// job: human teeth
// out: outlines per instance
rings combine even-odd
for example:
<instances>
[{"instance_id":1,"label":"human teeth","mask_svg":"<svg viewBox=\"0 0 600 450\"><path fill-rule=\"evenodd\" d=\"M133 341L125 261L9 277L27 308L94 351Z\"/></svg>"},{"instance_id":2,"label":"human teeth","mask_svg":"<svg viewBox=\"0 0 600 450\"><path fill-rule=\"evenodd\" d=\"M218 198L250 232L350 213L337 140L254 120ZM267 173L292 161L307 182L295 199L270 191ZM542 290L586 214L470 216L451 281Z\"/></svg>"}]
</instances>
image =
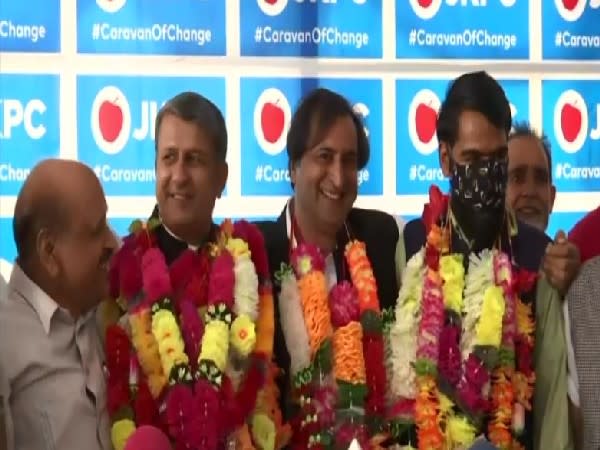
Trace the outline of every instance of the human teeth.
<instances>
[{"instance_id":1,"label":"human teeth","mask_svg":"<svg viewBox=\"0 0 600 450\"><path fill-rule=\"evenodd\" d=\"M330 199L332 200L336 200L340 199L341 195L339 194L332 193L327 191L322 191L323 195L324 195Z\"/></svg>"}]
</instances>

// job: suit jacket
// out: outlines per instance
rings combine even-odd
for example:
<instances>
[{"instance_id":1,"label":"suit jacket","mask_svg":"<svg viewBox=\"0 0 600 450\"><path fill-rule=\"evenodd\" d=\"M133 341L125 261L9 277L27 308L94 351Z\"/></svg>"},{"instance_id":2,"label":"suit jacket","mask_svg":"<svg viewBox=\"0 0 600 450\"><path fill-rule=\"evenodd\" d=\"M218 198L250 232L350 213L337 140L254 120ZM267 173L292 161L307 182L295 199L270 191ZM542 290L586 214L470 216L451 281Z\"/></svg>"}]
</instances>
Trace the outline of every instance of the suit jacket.
<instances>
[{"instance_id":1,"label":"suit jacket","mask_svg":"<svg viewBox=\"0 0 600 450\"><path fill-rule=\"evenodd\" d=\"M377 284L381 308L394 307L399 289L396 277L395 263L396 249L400 235L397 221L389 214L379 211L353 208L348 216L347 223L351 237L365 242L368 256L372 265ZM289 263L290 245L287 229L286 208L276 221L265 221L256 223L263 233L269 258L270 271L272 276L280 269L281 263ZM279 287L275 283L274 287L275 303L275 332L274 353L277 365L283 371L278 382L281 394L282 412L285 420L289 420L292 414L290 373L289 375L290 360L279 318L279 307L278 303ZM337 276L340 281L344 277L343 260L343 250L348 239L345 227L338 235L338 249L334 254Z\"/></svg>"}]
</instances>

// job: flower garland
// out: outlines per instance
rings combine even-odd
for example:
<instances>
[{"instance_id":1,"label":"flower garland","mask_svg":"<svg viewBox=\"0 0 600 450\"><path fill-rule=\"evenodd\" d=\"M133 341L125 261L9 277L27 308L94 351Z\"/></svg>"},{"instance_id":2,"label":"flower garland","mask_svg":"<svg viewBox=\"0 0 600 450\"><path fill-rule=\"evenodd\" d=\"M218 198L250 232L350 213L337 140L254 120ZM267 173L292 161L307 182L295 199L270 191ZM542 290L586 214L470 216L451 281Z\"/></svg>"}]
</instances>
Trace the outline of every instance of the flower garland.
<instances>
[{"instance_id":1,"label":"flower garland","mask_svg":"<svg viewBox=\"0 0 600 450\"><path fill-rule=\"evenodd\" d=\"M535 378L532 363L534 327L531 305L521 302L519 295L532 289L535 275L514 268L507 254L494 249L469 255L468 271L465 275L462 254L450 254L450 225L443 222L448 213L448 199L434 185L430 190L430 201L425 207L423 216L427 237L425 246L408 261L399 294L394 318L388 329L388 370L390 378L389 394L393 401L390 409L391 429L395 439L414 425L419 449L469 448L479 435L485 434L492 444L501 449L521 448L518 439L523 431L525 410L530 410Z\"/></svg>"},{"instance_id":2,"label":"flower garland","mask_svg":"<svg viewBox=\"0 0 600 450\"><path fill-rule=\"evenodd\" d=\"M155 228L161 222L155 221L145 224L135 221L111 267L111 293L115 302L127 312L117 323L109 325L106 332L108 403L112 423L111 436L116 450L122 450L138 425L148 424L162 428L178 449L216 449L229 443L248 450L281 448L287 443L288 429L282 425L272 367L274 324L273 297L264 242L259 230L245 221L225 221L219 229L217 240L201 253L185 250L168 268L161 250L156 247Z\"/></svg>"},{"instance_id":3,"label":"flower garland","mask_svg":"<svg viewBox=\"0 0 600 450\"><path fill-rule=\"evenodd\" d=\"M281 286L279 301L281 323L287 348L290 355L290 366L295 396L300 406L298 414L292 421L292 448L303 449L347 448L354 440L364 449L377 448L386 436L381 432L385 413L386 375L384 363L384 347L382 331L382 320L376 284L364 243L353 239L345 247L345 256L352 282L342 281L329 290L324 270L325 258L316 246L304 243L297 246L291 252L290 265L283 264L276 277Z\"/></svg>"}]
</instances>

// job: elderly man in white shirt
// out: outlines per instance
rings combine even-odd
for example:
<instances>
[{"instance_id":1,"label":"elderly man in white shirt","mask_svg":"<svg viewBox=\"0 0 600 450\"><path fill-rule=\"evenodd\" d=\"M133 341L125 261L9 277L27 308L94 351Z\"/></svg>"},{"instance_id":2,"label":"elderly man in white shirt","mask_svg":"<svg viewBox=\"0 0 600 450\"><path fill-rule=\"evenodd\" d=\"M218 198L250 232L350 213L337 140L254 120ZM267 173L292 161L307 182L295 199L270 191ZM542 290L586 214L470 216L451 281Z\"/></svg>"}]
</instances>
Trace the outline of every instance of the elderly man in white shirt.
<instances>
[{"instance_id":1,"label":"elderly man in white shirt","mask_svg":"<svg viewBox=\"0 0 600 450\"><path fill-rule=\"evenodd\" d=\"M106 405L106 390L103 375L102 349L95 321L96 306L108 295L108 265L116 245L115 238L106 221L107 206L103 191L93 171L79 162L61 160L46 160L32 170L17 199L14 216L15 240L18 256L9 281L7 295L0 300L0 385L5 429L2 443L10 450L77 449L111 450L111 446Z\"/></svg>"}]
</instances>

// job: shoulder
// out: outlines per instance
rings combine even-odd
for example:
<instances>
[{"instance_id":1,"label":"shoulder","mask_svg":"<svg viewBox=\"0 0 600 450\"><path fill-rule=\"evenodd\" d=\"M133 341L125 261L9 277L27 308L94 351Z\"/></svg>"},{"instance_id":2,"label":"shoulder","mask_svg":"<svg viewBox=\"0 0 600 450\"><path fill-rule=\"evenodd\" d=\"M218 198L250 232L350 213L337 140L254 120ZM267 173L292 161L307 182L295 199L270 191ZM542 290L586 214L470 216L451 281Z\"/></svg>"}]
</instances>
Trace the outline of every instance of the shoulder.
<instances>
[{"instance_id":1,"label":"shoulder","mask_svg":"<svg viewBox=\"0 0 600 450\"><path fill-rule=\"evenodd\" d=\"M552 241L545 233L536 228L521 221L517 221L518 232L513 241L513 247L518 263L528 270L537 271L540 267L547 247Z\"/></svg>"},{"instance_id":2,"label":"shoulder","mask_svg":"<svg viewBox=\"0 0 600 450\"><path fill-rule=\"evenodd\" d=\"M400 221L388 213L377 210L357 208L352 208L347 219L353 228L358 228L362 230L371 230L375 233L379 234L384 233L388 236L390 235L395 236L395 240L397 240L400 232Z\"/></svg>"},{"instance_id":3,"label":"shoulder","mask_svg":"<svg viewBox=\"0 0 600 450\"><path fill-rule=\"evenodd\" d=\"M594 233L596 229L600 226L600 206L586 214L583 218L578 221L570 232L570 238L576 237L581 234Z\"/></svg>"},{"instance_id":4,"label":"shoulder","mask_svg":"<svg viewBox=\"0 0 600 450\"><path fill-rule=\"evenodd\" d=\"M598 256L589 260L582 265L569 291L568 298L584 295L592 295L597 298L597 291L600 290L600 256Z\"/></svg>"}]
</instances>

